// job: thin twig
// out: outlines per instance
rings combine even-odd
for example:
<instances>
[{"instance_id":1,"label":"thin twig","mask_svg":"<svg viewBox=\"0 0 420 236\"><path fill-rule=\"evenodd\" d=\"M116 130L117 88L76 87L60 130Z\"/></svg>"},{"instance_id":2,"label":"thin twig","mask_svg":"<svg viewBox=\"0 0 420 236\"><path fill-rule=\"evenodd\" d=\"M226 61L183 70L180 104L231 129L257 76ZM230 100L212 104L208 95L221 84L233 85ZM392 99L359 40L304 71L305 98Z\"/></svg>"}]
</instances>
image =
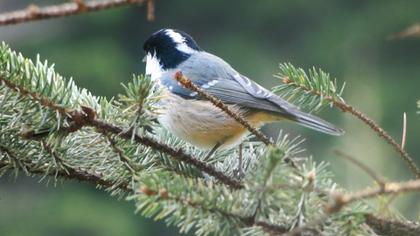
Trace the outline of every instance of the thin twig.
<instances>
[{"instance_id":1,"label":"thin twig","mask_svg":"<svg viewBox=\"0 0 420 236\"><path fill-rule=\"evenodd\" d=\"M67 168L72 167L68 165L68 164L64 162L60 156L55 152L51 146L47 144L44 140L41 140L40 142L43 149L52 157L53 161L57 168L57 172L58 170L62 170L67 173Z\"/></svg>"},{"instance_id":2,"label":"thin twig","mask_svg":"<svg viewBox=\"0 0 420 236\"><path fill-rule=\"evenodd\" d=\"M373 130L389 144L397 151L413 173L415 174L416 178L420 178L420 170L414 161L410 156L392 137L374 121L350 105L344 102L338 101L334 101L334 105L340 108L343 112L348 112L358 118L366 124Z\"/></svg>"},{"instance_id":3,"label":"thin twig","mask_svg":"<svg viewBox=\"0 0 420 236\"><path fill-rule=\"evenodd\" d=\"M147 0L147 20L150 21L154 21L155 19L155 0Z\"/></svg>"},{"instance_id":4,"label":"thin twig","mask_svg":"<svg viewBox=\"0 0 420 236\"><path fill-rule=\"evenodd\" d=\"M183 75L181 71L177 71L174 78L186 88L198 93L198 94L207 99L215 106L219 108L234 119L245 127L258 138L267 145L275 145L272 141L260 131L255 128L251 125L249 123L244 117L237 113L233 111L225 104L219 99L211 95L202 89L197 86L189 79Z\"/></svg>"},{"instance_id":5,"label":"thin twig","mask_svg":"<svg viewBox=\"0 0 420 236\"><path fill-rule=\"evenodd\" d=\"M412 180L404 182L389 182L385 183L383 187L370 187L363 190L357 192L344 194L339 192L334 192L330 194L332 201L326 207L326 213L333 213L339 211L343 207L355 201L371 198L375 197L379 195L398 194L408 192L420 192L420 179L415 179L417 180Z\"/></svg>"},{"instance_id":6,"label":"thin twig","mask_svg":"<svg viewBox=\"0 0 420 236\"><path fill-rule=\"evenodd\" d=\"M403 127L402 136L401 147L404 151L406 140L406 135L407 121L406 112L404 112L403 115Z\"/></svg>"},{"instance_id":7,"label":"thin twig","mask_svg":"<svg viewBox=\"0 0 420 236\"><path fill-rule=\"evenodd\" d=\"M76 15L84 13L104 10L114 8L131 5L136 5L141 4L146 0L92 0L88 1L76 0L72 2L65 3L43 7L39 7L35 5L29 5L26 9L0 14L0 25L8 25L22 23L32 21ZM148 14L147 18L151 21L154 17L154 4L148 3Z\"/></svg>"},{"instance_id":8,"label":"thin twig","mask_svg":"<svg viewBox=\"0 0 420 236\"><path fill-rule=\"evenodd\" d=\"M366 165L356 159L351 156L341 152L342 151L335 150L334 152L336 155L349 161L358 167L366 173L375 180L378 184L378 185L383 187L384 186L386 182L384 178L378 174L372 169Z\"/></svg>"},{"instance_id":9,"label":"thin twig","mask_svg":"<svg viewBox=\"0 0 420 236\"><path fill-rule=\"evenodd\" d=\"M337 107L343 111L351 114L360 120L367 125L376 133L381 137L397 151L400 155L403 160L408 166L411 171L415 174L416 178L420 178L420 170L414 161L410 156L390 135L373 120L363 113L357 110L352 106L343 100L337 100L330 96L326 96L320 93L302 85L295 83L286 77L281 80L286 84L297 87L303 90L318 96L322 96L323 100L329 101L336 107Z\"/></svg>"},{"instance_id":10,"label":"thin twig","mask_svg":"<svg viewBox=\"0 0 420 236\"><path fill-rule=\"evenodd\" d=\"M101 132L105 138L106 138L109 143L111 147L118 156L120 160L124 165L128 171L135 175L137 171L141 170L142 168L141 166L136 164L137 163L133 163L131 159L125 155L124 151L119 147L118 147L117 143L113 137L111 135L104 132Z\"/></svg>"},{"instance_id":11,"label":"thin twig","mask_svg":"<svg viewBox=\"0 0 420 236\"><path fill-rule=\"evenodd\" d=\"M406 28L399 32L395 33L392 34L387 37L388 40L402 39L420 37L420 23L416 23Z\"/></svg>"}]
</instances>

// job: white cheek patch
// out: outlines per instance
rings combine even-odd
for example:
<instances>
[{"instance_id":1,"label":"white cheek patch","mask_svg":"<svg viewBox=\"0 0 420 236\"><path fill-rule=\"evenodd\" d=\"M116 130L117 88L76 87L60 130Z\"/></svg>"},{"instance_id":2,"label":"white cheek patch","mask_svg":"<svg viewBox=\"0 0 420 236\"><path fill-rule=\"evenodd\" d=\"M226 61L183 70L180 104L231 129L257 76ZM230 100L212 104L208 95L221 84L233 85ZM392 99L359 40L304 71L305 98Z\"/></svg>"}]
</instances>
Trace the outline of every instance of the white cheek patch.
<instances>
[{"instance_id":1,"label":"white cheek patch","mask_svg":"<svg viewBox=\"0 0 420 236\"><path fill-rule=\"evenodd\" d=\"M175 30L168 29L165 31L166 35L167 35L176 43L180 44L185 42L185 38L180 34L174 31Z\"/></svg>"},{"instance_id":2,"label":"white cheek patch","mask_svg":"<svg viewBox=\"0 0 420 236\"><path fill-rule=\"evenodd\" d=\"M146 75L150 75L152 80L155 80L159 78L164 71L161 67L158 59L150 53L148 53L146 57L146 69L145 73Z\"/></svg>"},{"instance_id":3,"label":"white cheek patch","mask_svg":"<svg viewBox=\"0 0 420 236\"><path fill-rule=\"evenodd\" d=\"M180 43L182 44L178 44L176 47L179 51L189 54L191 54L197 51L195 50L190 47L185 43Z\"/></svg>"},{"instance_id":4,"label":"white cheek patch","mask_svg":"<svg viewBox=\"0 0 420 236\"><path fill-rule=\"evenodd\" d=\"M189 54L196 52L196 50L195 50L190 47L185 43L186 39L180 34L171 29L167 29L165 32L167 36L169 36L173 41L173 42L177 44L176 47L179 51Z\"/></svg>"}]
</instances>

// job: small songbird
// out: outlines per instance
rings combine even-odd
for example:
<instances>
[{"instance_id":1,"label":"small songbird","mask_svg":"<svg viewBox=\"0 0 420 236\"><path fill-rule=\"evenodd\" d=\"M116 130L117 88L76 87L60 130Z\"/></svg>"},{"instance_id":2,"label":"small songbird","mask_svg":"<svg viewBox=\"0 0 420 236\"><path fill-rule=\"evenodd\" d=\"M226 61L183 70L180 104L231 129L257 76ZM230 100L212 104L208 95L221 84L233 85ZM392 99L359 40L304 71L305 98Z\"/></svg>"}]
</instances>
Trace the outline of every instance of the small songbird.
<instances>
[{"instance_id":1,"label":"small songbird","mask_svg":"<svg viewBox=\"0 0 420 236\"><path fill-rule=\"evenodd\" d=\"M146 54L146 74L163 87L163 97L161 101L161 111L158 119L160 123L176 136L200 148L211 149L210 154L219 148L228 148L239 144L247 133L247 129L209 101L192 91L185 88L174 79L177 72L181 72L196 85L210 94L216 97L226 104L234 111L242 115L252 126L257 127L267 123L285 120L292 121L315 130L332 135L341 135L344 131L319 118L301 111L295 106L289 103L238 72L222 59L201 49L191 36L181 31L172 29L161 29L150 36L142 46Z\"/></svg>"}]
</instances>

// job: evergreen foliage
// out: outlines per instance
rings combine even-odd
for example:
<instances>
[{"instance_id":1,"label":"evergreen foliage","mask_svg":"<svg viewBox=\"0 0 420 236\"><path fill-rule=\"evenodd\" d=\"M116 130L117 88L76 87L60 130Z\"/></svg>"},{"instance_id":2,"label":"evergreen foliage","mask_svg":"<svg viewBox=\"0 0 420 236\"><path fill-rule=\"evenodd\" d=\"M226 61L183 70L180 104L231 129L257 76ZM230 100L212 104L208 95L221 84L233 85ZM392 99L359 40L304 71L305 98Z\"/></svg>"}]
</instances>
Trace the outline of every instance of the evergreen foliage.
<instances>
[{"instance_id":1,"label":"evergreen foliage","mask_svg":"<svg viewBox=\"0 0 420 236\"><path fill-rule=\"evenodd\" d=\"M206 154L171 135L156 122L160 92L149 78L142 76L134 76L133 81L125 86L125 93L112 100L94 96L84 89L78 88L71 79L64 78L55 72L53 67L39 58L34 62L13 51L3 43L0 47L0 175L16 174L20 171L29 176L39 175L55 183L59 178L71 178L91 182L113 194L132 200L141 214L179 227L181 232L193 231L198 235L273 235L295 230L306 235L371 235L373 230L365 220L366 216L373 211L367 203L361 202L343 207L340 211L330 213L324 209L331 200L330 192L343 191L335 184L327 163L316 163L309 157L302 157L300 145L303 140L281 133L275 145L271 146L248 140L244 146L242 167L245 173L243 177L239 177L234 173L238 163L238 150L219 151L211 160L203 160ZM288 64L282 64L279 75L286 83L273 89L300 106L305 106L311 110L317 110L336 101L342 101L342 92L326 73L314 69L307 73ZM317 93L295 88L293 84L304 85ZM294 166L289 163L286 159L294 160ZM188 161L187 157L193 157L195 161ZM182 155L186 158L175 158Z\"/></svg>"},{"instance_id":2,"label":"evergreen foliage","mask_svg":"<svg viewBox=\"0 0 420 236\"><path fill-rule=\"evenodd\" d=\"M282 79L283 84L280 85L273 88L273 91L300 107L305 107L312 111L318 111L328 105L332 106L334 102L343 101L342 94L344 90L344 84L340 87L335 79L331 79L329 74L319 69L311 68L307 74L303 69L294 67L291 63L284 63L279 66L280 71L275 77Z\"/></svg>"}]
</instances>

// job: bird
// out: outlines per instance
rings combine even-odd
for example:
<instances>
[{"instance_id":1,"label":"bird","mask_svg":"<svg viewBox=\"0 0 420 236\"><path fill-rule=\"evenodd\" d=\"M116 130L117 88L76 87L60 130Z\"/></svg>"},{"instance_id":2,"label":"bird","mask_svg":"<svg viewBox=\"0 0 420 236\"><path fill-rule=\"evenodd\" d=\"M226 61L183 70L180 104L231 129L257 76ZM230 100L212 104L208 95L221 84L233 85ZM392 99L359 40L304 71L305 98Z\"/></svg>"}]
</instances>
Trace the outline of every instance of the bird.
<instances>
[{"instance_id":1,"label":"bird","mask_svg":"<svg viewBox=\"0 0 420 236\"><path fill-rule=\"evenodd\" d=\"M146 55L144 59L146 63L145 70L145 75L158 84L162 91L162 97L159 104L159 112L158 119L159 123L177 137L199 148L210 150L207 157L211 156L216 150L232 148L241 144L248 133L247 129L219 108L195 92L186 88L175 80L176 73L180 72L197 86L225 103L231 110L245 118L254 127L259 127L268 123L283 121L292 121L300 125L331 135L342 135L344 131L324 120L313 115L303 112L297 107L290 103L238 72L229 64L221 58L203 50L190 35L180 30L165 28L154 33L142 44Z\"/></svg>"}]
</instances>

